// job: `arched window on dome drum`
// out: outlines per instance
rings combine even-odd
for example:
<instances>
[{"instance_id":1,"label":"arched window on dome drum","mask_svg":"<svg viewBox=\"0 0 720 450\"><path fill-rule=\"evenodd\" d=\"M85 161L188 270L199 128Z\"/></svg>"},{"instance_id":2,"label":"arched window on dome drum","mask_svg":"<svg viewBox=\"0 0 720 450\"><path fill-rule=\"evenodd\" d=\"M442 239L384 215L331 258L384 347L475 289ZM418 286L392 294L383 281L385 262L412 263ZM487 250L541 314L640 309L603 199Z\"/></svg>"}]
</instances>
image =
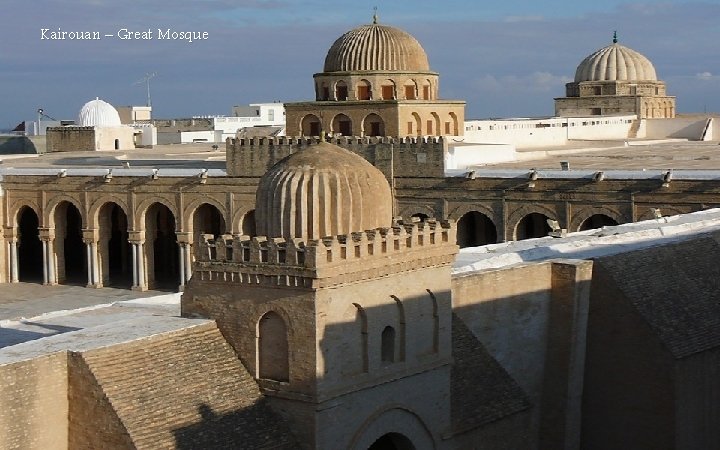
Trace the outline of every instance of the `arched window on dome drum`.
<instances>
[{"instance_id":1,"label":"arched window on dome drum","mask_svg":"<svg viewBox=\"0 0 720 450\"><path fill-rule=\"evenodd\" d=\"M289 381L289 348L286 324L280 315L271 311L262 316L258 323L257 341L258 365L258 378L285 382Z\"/></svg>"},{"instance_id":2,"label":"arched window on dome drum","mask_svg":"<svg viewBox=\"0 0 720 450\"><path fill-rule=\"evenodd\" d=\"M391 80L385 80L382 84L381 88L382 100L391 100L396 99L396 88L395 83Z\"/></svg>"},{"instance_id":3,"label":"arched window on dome drum","mask_svg":"<svg viewBox=\"0 0 720 450\"><path fill-rule=\"evenodd\" d=\"M348 99L348 89L347 84L343 81L341 80L336 83L335 88L335 100L338 101L344 101Z\"/></svg>"},{"instance_id":4,"label":"arched window on dome drum","mask_svg":"<svg viewBox=\"0 0 720 450\"><path fill-rule=\"evenodd\" d=\"M431 98L431 88L432 84L431 84L430 80L426 80L423 85L423 97L421 97L425 100L430 100Z\"/></svg>"},{"instance_id":5,"label":"arched window on dome drum","mask_svg":"<svg viewBox=\"0 0 720 450\"><path fill-rule=\"evenodd\" d=\"M417 97L417 87L416 83L412 80L409 80L405 83L404 88L404 96L406 100L415 100Z\"/></svg>"},{"instance_id":6,"label":"arched window on dome drum","mask_svg":"<svg viewBox=\"0 0 720 450\"><path fill-rule=\"evenodd\" d=\"M357 85L356 90L357 90L356 94L358 100L370 100L372 96L371 85L369 81L365 80L360 80Z\"/></svg>"}]
</instances>

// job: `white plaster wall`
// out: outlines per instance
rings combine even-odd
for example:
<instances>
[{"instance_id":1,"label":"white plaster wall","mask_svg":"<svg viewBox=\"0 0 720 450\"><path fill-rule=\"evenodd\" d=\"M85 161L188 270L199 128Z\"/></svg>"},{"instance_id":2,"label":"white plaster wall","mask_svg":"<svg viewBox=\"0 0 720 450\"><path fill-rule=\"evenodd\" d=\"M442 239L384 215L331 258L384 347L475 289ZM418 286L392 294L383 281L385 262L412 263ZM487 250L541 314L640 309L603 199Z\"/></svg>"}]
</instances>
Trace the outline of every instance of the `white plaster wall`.
<instances>
[{"instance_id":1,"label":"white plaster wall","mask_svg":"<svg viewBox=\"0 0 720 450\"><path fill-rule=\"evenodd\" d=\"M126 150L134 148L134 128L127 126L122 126L118 127L95 127L95 134L96 150L115 150L115 140L119 139L119 150Z\"/></svg>"},{"instance_id":2,"label":"white plaster wall","mask_svg":"<svg viewBox=\"0 0 720 450\"><path fill-rule=\"evenodd\" d=\"M633 122L636 118L635 114L628 116L599 116L579 118L568 118L568 139L575 140L582 140L627 139Z\"/></svg>"},{"instance_id":3,"label":"white plaster wall","mask_svg":"<svg viewBox=\"0 0 720 450\"><path fill-rule=\"evenodd\" d=\"M481 165L500 162L513 161L517 159L517 154L514 145L508 144L492 144L462 145L454 145L450 144L446 156L445 169L456 170L464 170L471 166Z\"/></svg>"},{"instance_id":4,"label":"white plaster wall","mask_svg":"<svg viewBox=\"0 0 720 450\"><path fill-rule=\"evenodd\" d=\"M137 125L133 128L137 131L141 131L139 139L139 145L150 146L157 145L157 127L150 125Z\"/></svg>"},{"instance_id":5,"label":"white plaster wall","mask_svg":"<svg viewBox=\"0 0 720 450\"><path fill-rule=\"evenodd\" d=\"M565 145L568 140L585 140L626 139L636 115L627 115L623 116L597 116L570 118L491 120L465 121L465 143L501 143L512 144L519 148L532 148Z\"/></svg>"},{"instance_id":6,"label":"white plaster wall","mask_svg":"<svg viewBox=\"0 0 720 450\"><path fill-rule=\"evenodd\" d=\"M700 140L708 118L706 117L696 117L686 118L680 117L669 119L645 119L646 127L646 137L650 139L673 138L681 138L693 140ZM713 135L715 130L713 129L710 134Z\"/></svg>"},{"instance_id":7,"label":"white plaster wall","mask_svg":"<svg viewBox=\"0 0 720 450\"><path fill-rule=\"evenodd\" d=\"M465 143L504 143L513 144L518 147L539 147L564 144L567 140L567 131L563 124L567 120L559 118L543 119L492 120L465 121Z\"/></svg>"}]
</instances>

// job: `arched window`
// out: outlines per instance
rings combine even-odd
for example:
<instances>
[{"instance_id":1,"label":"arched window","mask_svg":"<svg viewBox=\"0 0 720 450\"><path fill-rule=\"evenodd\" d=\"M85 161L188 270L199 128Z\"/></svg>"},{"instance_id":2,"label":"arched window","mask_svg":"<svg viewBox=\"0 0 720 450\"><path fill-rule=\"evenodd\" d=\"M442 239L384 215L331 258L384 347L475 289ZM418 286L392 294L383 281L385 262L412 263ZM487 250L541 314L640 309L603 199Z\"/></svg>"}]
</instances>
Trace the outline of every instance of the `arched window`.
<instances>
[{"instance_id":1,"label":"arched window","mask_svg":"<svg viewBox=\"0 0 720 450\"><path fill-rule=\"evenodd\" d=\"M241 229L243 234L248 236L253 237L257 235L256 229L255 210L249 210L243 217L241 221Z\"/></svg>"},{"instance_id":2,"label":"arched window","mask_svg":"<svg viewBox=\"0 0 720 450\"><path fill-rule=\"evenodd\" d=\"M392 80L387 80L382 83L381 89L382 99L385 100L391 100L396 99L395 84Z\"/></svg>"},{"instance_id":3,"label":"arched window","mask_svg":"<svg viewBox=\"0 0 720 450\"><path fill-rule=\"evenodd\" d=\"M385 125L383 120L378 114L372 113L365 118L363 122L363 128L365 136L385 136Z\"/></svg>"},{"instance_id":4,"label":"arched window","mask_svg":"<svg viewBox=\"0 0 720 450\"><path fill-rule=\"evenodd\" d=\"M304 116L301 122L301 132L303 136L320 136L321 130L321 123L318 117L312 114L307 114L309 115Z\"/></svg>"},{"instance_id":5,"label":"arched window","mask_svg":"<svg viewBox=\"0 0 720 450\"><path fill-rule=\"evenodd\" d=\"M343 81L341 80L336 83L335 88L335 100L340 101L344 101L348 99L348 89L347 84Z\"/></svg>"},{"instance_id":6,"label":"arched window","mask_svg":"<svg viewBox=\"0 0 720 450\"><path fill-rule=\"evenodd\" d=\"M344 114L338 114L333 118L332 125L332 131L334 135L351 136L352 134L352 123L351 118Z\"/></svg>"},{"instance_id":7,"label":"arched window","mask_svg":"<svg viewBox=\"0 0 720 450\"><path fill-rule=\"evenodd\" d=\"M370 100L372 95L370 82L366 80L360 80L357 84L356 90L357 100Z\"/></svg>"},{"instance_id":8,"label":"arched window","mask_svg":"<svg viewBox=\"0 0 720 450\"><path fill-rule=\"evenodd\" d=\"M386 326L383 330L381 336L381 362L386 365L395 361L395 332L394 328L390 326Z\"/></svg>"},{"instance_id":9,"label":"arched window","mask_svg":"<svg viewBox=\"0 0 720 450\"><path fill-rule=\"evenodd\" d=\"M258 327L257 347L258 355L258 378L285 382L289 381L289 350L287 330L284 320L275 312L268 312L259 320Z\"/></svg>"}]
</instances>

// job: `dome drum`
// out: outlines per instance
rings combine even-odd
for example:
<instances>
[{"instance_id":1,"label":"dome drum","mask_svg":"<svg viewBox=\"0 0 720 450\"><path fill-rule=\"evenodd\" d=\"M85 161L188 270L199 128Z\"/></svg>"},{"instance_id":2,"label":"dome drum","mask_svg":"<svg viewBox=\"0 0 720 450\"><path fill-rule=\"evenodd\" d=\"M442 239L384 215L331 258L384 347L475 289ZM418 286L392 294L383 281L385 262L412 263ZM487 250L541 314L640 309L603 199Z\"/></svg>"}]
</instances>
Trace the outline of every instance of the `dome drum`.
<instances>
[{"instance_id":1,"label":"dome drum","mask_svg":"<svg viewBox=\"0 0 720 450\"><path fill-rule=\"evenodd\" d=\"M315 74L316 101L368 100L436 100L438 91L438 74L433 72L420 73L398 72L366 72L361 73L325 73Z\"/></svg>"}]
</instances>

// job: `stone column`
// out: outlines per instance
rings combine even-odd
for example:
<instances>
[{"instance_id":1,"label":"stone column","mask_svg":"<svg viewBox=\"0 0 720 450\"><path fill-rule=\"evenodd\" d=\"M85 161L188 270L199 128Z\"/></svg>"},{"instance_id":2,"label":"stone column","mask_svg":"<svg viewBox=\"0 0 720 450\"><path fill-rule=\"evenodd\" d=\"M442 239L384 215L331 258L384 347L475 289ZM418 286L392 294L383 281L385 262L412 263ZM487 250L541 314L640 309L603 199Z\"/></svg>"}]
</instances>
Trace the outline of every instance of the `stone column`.
<instances>
[{"instance_id":1,"label":"stone column","mask_svg":"<svg viewBox=\"0 0 720 450\"><path fill-rule=\"evenodd\" d=\"M128 240L132 247L133 262L133 285L131 289L137 291L148 291L148 284L145 269L146 260L144 248L145 242L144 237L144 232L140 231L130 231Z\"/></svg>"},{"instance_id":2,"label":"stone column","mask_svg":"<svg viewBox=\"0 0 720 450\"><path fill-rule=\"evenodd\" d=\"M192 234L187 232L178 232L176 233L179 250L180 285L179 287L181 292L183 290L185 285L190 278L192 274Z\"/></svg>"},{"instance_id":3,"label":"stone column","mask_svg":"<svg viewBox=\"0 0 720 450\"><path fill-rule=\"evenodd\" d=\"M92 229L83 229L83 241L86 246L86 252L88 276L87 288L101 288L103 285L101 275L100 260L98 250L99 233L98 230Z\"/></svg>"},{"instance_id":4,"label":"stone column","mask_svg":"<svg viewBox=\"0 0 720 450\"><path fill-rule=\"evenodd\" d=\"M19 273L18 266L19 262L18 255L18 244L17 239L13 237L8 243L9 247L9 259L10 269L9 267L10 281L11 283L15 283L19 282Z\"/></svg>"},{"instance_id":5,"label":"stone column","mask_svg":"<svg viewBox=\"0 0 720 450\"><path fill-rule=\"evenodd\" d=\"M46 228L39 228L39 237L42 243L43 255L43 285L57 285L56 255L54 249L54 237L55 239L54 229Z\"/></svg>"}]
</instances>

